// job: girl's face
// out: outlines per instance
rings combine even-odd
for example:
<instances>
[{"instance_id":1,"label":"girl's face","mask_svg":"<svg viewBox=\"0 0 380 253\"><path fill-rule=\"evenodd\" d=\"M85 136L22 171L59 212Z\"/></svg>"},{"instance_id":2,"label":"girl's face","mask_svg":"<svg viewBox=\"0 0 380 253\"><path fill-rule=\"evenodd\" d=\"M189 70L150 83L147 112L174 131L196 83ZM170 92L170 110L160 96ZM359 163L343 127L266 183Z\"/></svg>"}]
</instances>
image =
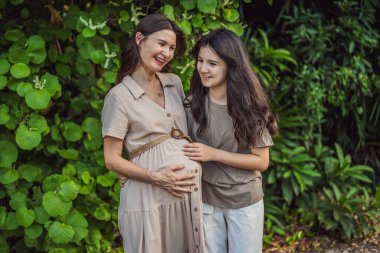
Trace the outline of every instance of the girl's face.
<instances>
[{"instance_id":1,"label":"girl's face","mask_svg":"<svg viewBox=\"0 0 380 253\"><path fill-rule=\"evenodd\" d=\"M202 82L202 86L209 88L214 88L228 85L227 84L226 78L227 70L227 65L215 52L211 47L207 46L201 47L199 52L196 66Z\"/></svg>"},{"instance_id":2,"label":"girl's face","mask_svg":"<svg viewBox=\"0 0 380 253\"><path fill-rule=\"evenodd\" d=\"M146 37L144 37L140 32L136 33L136 43L139 49L139 53L142 61L142 65L149 71L157 72L161 71L164 66L173 59L176 45L176 35L173 31L165 29L153 33Z\"/></svg>"}]
</instances>

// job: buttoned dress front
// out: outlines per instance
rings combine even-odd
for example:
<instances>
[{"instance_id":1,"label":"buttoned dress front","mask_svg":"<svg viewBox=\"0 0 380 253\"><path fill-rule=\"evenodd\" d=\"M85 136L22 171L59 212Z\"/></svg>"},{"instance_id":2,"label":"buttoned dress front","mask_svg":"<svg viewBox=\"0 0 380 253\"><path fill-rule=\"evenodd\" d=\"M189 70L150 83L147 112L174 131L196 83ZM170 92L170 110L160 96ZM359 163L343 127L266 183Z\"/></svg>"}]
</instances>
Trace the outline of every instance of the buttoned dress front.
<instances>
[{"instance_id":1,"label":"buttoned dress front","mask_svg":"<svg viewBox=\"0 0 380 253\"><path fill-rule=\"evenodd\" d=\"M164 141L129 161L147 170L154 171L159 171L170 165L183 164L185 169L178 171L179 174L196 173L196 185L191 187L192 192L180 198L155 185L135 180L129 179L120 192L120 203L118 217L119 227L123 240L124 251L130 253L184 253L203 252L204 246L203 232L201 220L201 197L200 190L201 168L199 163L189 160L183 153L182 149L187 140L170 139ZM140 85L135 82L130 76L126 76L121 83L113 87L106 96L102 113L102 135L115 137L124 140L124 145L127 151L133 151L145 144L163 135L169 134L173 127L181 130L187 135L186 115L182 104L184 96L182 85L179 77L173 74L156 73L163 86L165 97L165 108L161 107L150 99Z\"/></svg>"}]
</instances>

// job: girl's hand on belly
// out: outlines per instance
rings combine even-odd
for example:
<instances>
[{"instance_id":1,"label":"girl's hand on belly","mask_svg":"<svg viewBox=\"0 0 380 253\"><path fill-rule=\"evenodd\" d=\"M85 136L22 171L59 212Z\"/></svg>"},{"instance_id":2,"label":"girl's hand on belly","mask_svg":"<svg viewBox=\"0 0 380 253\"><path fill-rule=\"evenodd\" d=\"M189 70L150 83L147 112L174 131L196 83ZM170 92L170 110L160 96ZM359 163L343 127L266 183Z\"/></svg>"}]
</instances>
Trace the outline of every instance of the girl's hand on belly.
<instances>
[{"instance_id":1,"label":"girl's hand on belly","mask_svg":"<svg viewBox=\"0 0 380 253\"><path fill-rule=\"evenodd\" d=\"M183 169L186 167L183 165L173 165L167 167L162 170L154 172L152 171L148 171L148 175L153 183L158 186L166 190L174 195L178 197L183 197L183 194L191 192L190 187L196 185L193 179L195 178L196 174L193 173L180 175L175 172Z\"/></svg>"}]
</instances>

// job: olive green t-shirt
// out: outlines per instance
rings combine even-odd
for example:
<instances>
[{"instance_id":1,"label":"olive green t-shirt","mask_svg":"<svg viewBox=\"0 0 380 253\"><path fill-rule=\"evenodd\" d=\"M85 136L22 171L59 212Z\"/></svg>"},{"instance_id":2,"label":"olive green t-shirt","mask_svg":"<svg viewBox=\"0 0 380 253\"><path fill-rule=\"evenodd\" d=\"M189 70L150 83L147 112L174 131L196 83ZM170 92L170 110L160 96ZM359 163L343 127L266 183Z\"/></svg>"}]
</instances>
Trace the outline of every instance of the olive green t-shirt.
<instances>
[{"instance_id":1,"label":"olive green t-shirt","mask_svg":"<svg viewBox=\"0 0 380 253\"><path fill-rule=\"evenodd\" d=\"M264 195L262 188L262 177L260 171L254 171L241 169L217 162L212 161L210 162L202 162L203 173L202 182L202 194L203 202L222 208L239 208L251 205L262 199ZM227 105L220 105L213 102L206 98L206 110L208 122L208 127L202 136L197 135L198 124L193 119L190 108L185 108L187 119L188 129L190 137L195 141L223 150L236 153L251 154L250 148L246 145L242 145L237 142L234 136L234 131L232 118L228 115ZM264 129L260 139L257 140L256 147L265 147L274 145L268 130Z\"/></svg>"}]
</instances>

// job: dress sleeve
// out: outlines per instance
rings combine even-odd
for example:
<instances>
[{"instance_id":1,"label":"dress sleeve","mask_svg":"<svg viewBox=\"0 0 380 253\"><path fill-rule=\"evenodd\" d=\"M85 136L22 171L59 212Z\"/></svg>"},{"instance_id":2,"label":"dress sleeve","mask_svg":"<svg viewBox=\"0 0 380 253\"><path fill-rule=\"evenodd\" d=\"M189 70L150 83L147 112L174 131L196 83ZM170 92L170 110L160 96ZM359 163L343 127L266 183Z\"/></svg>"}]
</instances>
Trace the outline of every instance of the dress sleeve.
<instances>
[{"instance_id":1,"label":"dress sleeve","mask_svg":"<svg viewBox=\"0 0 380 253\"><path fill-rule=\"evenodd\" d=\"M259 148L264 147L273 146L274 144L272 139L271 136L266 128L265 128L262 133L259 139L258 139L256 144L255 147Z\"/></svg>"},{"instance_id":2,"label":"dress sleeve","mask_svg":"<svg viewBox=\"0 0 380 253\"><path fill-rule=\"evenodd\" d=\"M112 93L108 93L105 99L101 117L102 121L102 134L103 138L106 136L110 136L115 137L120 139L124 139L127 133L128 129L128 119L127 114L125 108L119 99L118 99L116 94Z\"/></svg>"}]
</instances>

